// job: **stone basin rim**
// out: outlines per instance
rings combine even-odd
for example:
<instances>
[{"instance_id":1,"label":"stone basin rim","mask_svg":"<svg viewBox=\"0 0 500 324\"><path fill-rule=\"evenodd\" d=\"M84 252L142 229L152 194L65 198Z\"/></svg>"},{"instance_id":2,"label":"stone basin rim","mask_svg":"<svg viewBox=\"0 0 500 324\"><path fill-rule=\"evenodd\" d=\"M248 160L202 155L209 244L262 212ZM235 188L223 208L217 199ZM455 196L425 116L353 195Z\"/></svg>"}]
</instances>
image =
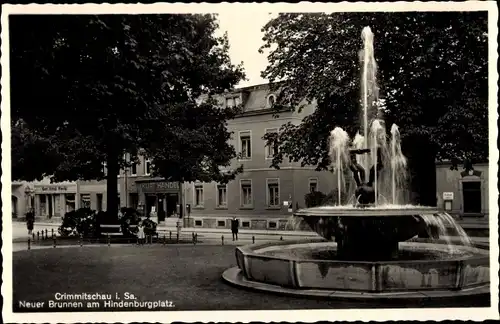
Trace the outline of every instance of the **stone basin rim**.
<instances>
[{"instance_id":1,"label":"stone basin rim","mask_svg":"<svg viewBox=\"0 0 500 324\"><path fill-rule=\"evenodd\" d=\"M255 252L255 250L262 249L271 246L280 246L321 243L325 243L325 240L298 240L294 241L286 241L286 243L280 244L276 244L276 242L267 242L248 245L237 247L236 250L240 251L244 256L254 258L273 260L277 260L297 262L332 263L359 265L380 265L403 264L420 264L440 262L453 263L465 261L480 260L489 260L488 251L479 247L471 246L471 248L484 253L484 255L480 255L476 254L471 256L458 257L447 259L417 260L398 260L376 261L350 260L324 260L300 258L292 256L289 257L263 254ZM430 245L445 245L441 243L404 242L400 243L411 245L427 244ZM334 241L329 243L335 245ZM462 246L466 249L470 247Z\"/></svg>"},{"instance_id":2,"label":"stone basin rim","mask_svg":"<svg viewBox=\"0 0 500 324\"><path fill-rule=\"evenodd\" d=\"M417 300L424 299L443 299L456 297L457 291L448 289L422 292L418 291L413 291L405 293L397 292L384 292L380 293L374 292L363 292L320 289L295 289L287 288L272 284L254 281L250 281L244 278L241 270L237 267L226 269L222 275L222 279L228 283L237 287L245 288L257 291L300 297L323 298L334 299L351 300L378 301L382 300L407 299ZM461 296L490 295L490 283L458 291Z\"/></svg>"},{"instance_id":3,"label":"stone basin rim","mask_svg":"<svg viewBox=\"0 0 500 324\"><path fill-rule=\"evenodd\" d=\"M313 207L296 211L293 215L297 217L310 217L333 216L356 217L379 217L402 216L415 216L423 214L437 214L440 212L438 208L428 207L402 208L399 209L395 208L378 209L374 208L332 208L330 209L322 207Z\"/></svg>"}]
</instances>

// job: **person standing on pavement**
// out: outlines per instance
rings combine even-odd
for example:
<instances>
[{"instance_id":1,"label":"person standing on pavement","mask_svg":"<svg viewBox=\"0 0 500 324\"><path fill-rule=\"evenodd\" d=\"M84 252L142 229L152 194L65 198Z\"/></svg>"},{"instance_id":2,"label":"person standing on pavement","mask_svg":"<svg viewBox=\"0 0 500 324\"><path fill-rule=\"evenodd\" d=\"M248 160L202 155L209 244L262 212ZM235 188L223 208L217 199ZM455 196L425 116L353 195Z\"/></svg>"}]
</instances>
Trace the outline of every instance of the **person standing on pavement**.
<instances>
[{"instance_id":1,"label":"person standing on pavement","mask_svg":"<svg viewBox=\"0 0 500 324\"><path fill-rule=\"evenodd\" d=\"M231 221L231 225L232 235L233 241L238 240L238 233L239 221L235 218L237 217L233 217L233 219Z\"/></svg>"},{"instance_id":2,"label":"person standing on pavement","mask_svg":"<svg viewBox=\"0 0 500 324\"><path fill-rule=\"evenodd\" d=\"M140 218L139 221L137 228L138 230L137 234L138 244L140 245L144 245L145 238L144 225L141 220Z\"/></svg>"},{"instance_id":3,"label":"person standing on pavement","mask_svg":"<svg viewBox=\"0 0 500 324\"><path fill-rule=\"evenodd\" d=\"M28 233L28 235L31 236L34 228L35 217L34 210L33 208L26 214L26 218Z\"/></svg>"}]
</instances>

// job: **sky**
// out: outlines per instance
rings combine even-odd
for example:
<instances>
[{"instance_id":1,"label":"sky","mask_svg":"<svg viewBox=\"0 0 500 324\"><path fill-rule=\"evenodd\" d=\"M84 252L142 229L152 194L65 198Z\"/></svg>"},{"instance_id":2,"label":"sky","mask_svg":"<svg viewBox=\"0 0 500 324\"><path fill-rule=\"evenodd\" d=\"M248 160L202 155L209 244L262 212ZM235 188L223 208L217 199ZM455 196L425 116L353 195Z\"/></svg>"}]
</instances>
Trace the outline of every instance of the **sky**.
<instances>
[{"instance_id":1,"label":"sky","mask_svg":"<svg viewBox=\"0 0 500 324\"><path fill-rule=\"evenodd\" d=\"M258 49L265 43L261 40L264 35L261 29L268 21L277 15L260 11L250 12L242 12L235 10L228 12L222 12L218 13L219 27L218 35L222 35L227 31L229 40L230 50L229 52L232 63L236 65L243 61L246 77L248 80L240 82L236 87L242 87L265 83L268 81L260 77L260 72L267 67L267 53L259 54Z\"/></svg>"}]
</instances>

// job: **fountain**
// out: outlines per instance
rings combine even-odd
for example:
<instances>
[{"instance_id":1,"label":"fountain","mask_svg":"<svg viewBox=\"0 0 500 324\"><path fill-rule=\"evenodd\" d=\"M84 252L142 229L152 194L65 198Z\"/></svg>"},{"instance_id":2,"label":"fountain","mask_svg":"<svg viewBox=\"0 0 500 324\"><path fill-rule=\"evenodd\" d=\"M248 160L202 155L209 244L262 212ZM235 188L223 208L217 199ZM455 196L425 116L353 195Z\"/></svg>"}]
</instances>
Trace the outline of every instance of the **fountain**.
<instances>
[{"instance_id":1,"label":"fountain","mask_svg":"<svg viewBox=\"0 0 500 324\"><path fill-rule=\"evenodd\" d=\"M330 152L338 193L337 205L308 208L296 211L293 217L303 219L322 239L290 242L284 241L243 246L236 249L237 267L226 270L222 277L230 283L262 290L293 294L350 298L428 298L451 297L475 294L489 295L489 251L474 246L460 226L454 221L453 217L433 207L408 205L406 159L402 153L398 125L391 125L389 140L379 103L376 75L377 67L373 50L373 34L368 26L362 30L363 48L359 56L362 65L361 90L362 134L357 133L352 141L343 129L336 127L330 134ZM350 170L355 186L350 185L345 176L345 170ZM348 201L341 202L341 192L353 192ZM460 238L457 243L450 239L450 229ZM425 239L417 237L423 233L427 234Z\"/></svg>"}]
</instances>

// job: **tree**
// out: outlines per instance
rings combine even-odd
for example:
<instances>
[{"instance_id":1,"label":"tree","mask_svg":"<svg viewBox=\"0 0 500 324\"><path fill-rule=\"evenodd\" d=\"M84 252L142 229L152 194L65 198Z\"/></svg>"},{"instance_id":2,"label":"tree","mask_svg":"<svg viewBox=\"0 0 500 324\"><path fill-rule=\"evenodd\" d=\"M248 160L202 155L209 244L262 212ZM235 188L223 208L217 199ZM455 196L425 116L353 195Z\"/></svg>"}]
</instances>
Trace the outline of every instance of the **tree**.
<instances>
[{"instance_id":1,"label":"tree","mask_svg":"<svg viewBox=\"0 0 500 324\"><path fill-rule=\"evenodd\" d=\"M276 168L285 156L304 165L314 165L319 170L327 169L330 164L327 141L329 133L335 126L344 127L352 136L359 130L360 92L360 65L357 52L362 48L361 31L363 27L370 26L375 35L375 57L379 68L377 77L381 95L386 105L385 119L388 125L396 122L401 128L404 154L409 158L412 171L414 188L420 195L420 203L435 205L435 159L470 159L483 161L488 159L488 88L487 77L488 65L487 12L427 12L385 13L281 14L263 27L265 43L260 50L270 49L269 64L262 74L279 93L278 106L286 105L300 109L300 102L317 100L318 108L298 126L287 124L283 126L278 139L280 149L274 157L273 164Z\"/></svg>"},{"instance_id":2,"label":"tree","mask_svg":"<svg viewBox=\"0 0 500 324\"><path fill-rule=\"evenodd\" d=\"M212 167L208 173L179 168L175 170L175 179L220 178L220 173L215 172L214 164L226 165L235 155L234 149L219 139L230 136L224 127L226 118L233 116L237 109L220 109L211 100L199 104L196 99L203 95L208 96L230 89L245 76L241 66L232 65L229 58L227 36L215 37L213 32L219 27L214 15L169 15L50 15L10 16L10 52L12 121L22 121L27 128L36 132L40 144L30 151L35 153L42 144L50 148L30 157L23 154L25 142L19 140L13 148L14 165L13 178L31 180L49 175L53 181L107 178L107 203L109 216L118 215L117 175L120 169L139 161L135 158L128 160L126 152L134 158L142 150L154 160L160 175L172 176L168 165L184 160L198 161L202 155ZM183 145L177 148L176 155L161 145ZM184 141L170 142L172 136L180 138L175 132L183 132ZM211 150L198 151L199 147L210 147ZM51 163L37 163L50 158ZM205 114L194 115L202 110ZM107 172L103 172L103 161Z\"/></svg>"}]
</instances>

